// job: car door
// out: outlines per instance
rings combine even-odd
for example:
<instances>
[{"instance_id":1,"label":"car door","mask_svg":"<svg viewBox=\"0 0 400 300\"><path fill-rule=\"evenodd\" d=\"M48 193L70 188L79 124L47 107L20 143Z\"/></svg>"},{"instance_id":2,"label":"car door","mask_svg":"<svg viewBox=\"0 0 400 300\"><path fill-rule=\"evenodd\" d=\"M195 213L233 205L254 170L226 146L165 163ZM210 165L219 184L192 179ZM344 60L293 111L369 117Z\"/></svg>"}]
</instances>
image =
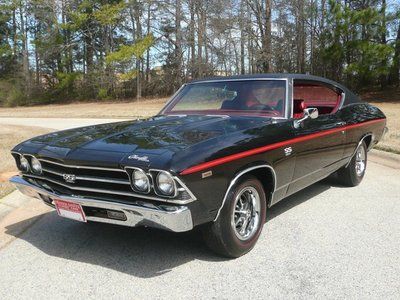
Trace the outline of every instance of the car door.
<instances>
[{"instance_id":1,"label":"car door","mask_svg":"<svg viewBox=\"0 0 400 300\"><path fill-rule=\"evenodd\" d=\"M343 158L344 147L346 131L340 129L345 125L337 114L329 114L327 115L321 115L317 118L304 120L298 128L293 127L295 139L295 143L291 146L296 158L292 180L287 190L287 196L296 192L328 175L336 169L340 165ZM290 120L294 123L295 119Z\"/></svg>"}]
</instances>

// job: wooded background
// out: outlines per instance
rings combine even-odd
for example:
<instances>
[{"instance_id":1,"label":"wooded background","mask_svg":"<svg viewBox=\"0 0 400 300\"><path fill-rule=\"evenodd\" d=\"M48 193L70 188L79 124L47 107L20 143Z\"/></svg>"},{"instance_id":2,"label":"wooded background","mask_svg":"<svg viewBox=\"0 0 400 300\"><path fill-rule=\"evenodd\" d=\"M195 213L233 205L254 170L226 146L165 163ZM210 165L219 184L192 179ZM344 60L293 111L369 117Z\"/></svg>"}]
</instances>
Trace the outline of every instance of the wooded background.
<instances>
[{"instance_id":1,"label":"wooded background","mask_svg":"<svg viewBox=\"0 0 400 300\"><path fill-rule=\"evenodd\" d=\"M399 85L400 49L400 4L398 0L346 0L342 1L322 0L169 0L162 1L139 0L0 0L0 104L9 106L78 100L139 98L143 96L163 96L172 94L183 82L202 77L273 72L289 72L314 74L340 81L358 91L374 88L386 88Z\"/></svg>"}]
</instances>

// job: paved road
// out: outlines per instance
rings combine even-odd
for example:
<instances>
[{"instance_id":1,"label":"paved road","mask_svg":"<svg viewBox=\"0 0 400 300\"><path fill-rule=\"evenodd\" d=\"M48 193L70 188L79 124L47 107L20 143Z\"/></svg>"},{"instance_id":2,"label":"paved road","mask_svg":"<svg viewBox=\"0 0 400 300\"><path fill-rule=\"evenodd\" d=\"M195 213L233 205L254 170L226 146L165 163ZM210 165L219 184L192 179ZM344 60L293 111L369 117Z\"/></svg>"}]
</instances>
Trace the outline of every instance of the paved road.
<instances>
[{"instance_id":1,"label":"paved road","mask_svg":"<svg viewBox=\"0 0 400 300\"><path fill-rule=\"evenodd\" d=\"M143 228L134 229L102 224L83 224L58 217L55 212L35 200L26 200L23 206L6 217L0 224L0 297L5 299L54 297L59 298L189 298L323 298L398 299L400 292L400 170L393 165L386 166L370 161L364 182L356 188L346 188L336 185L332 179L316 184L279 203L270 210L265 228L256 247L248 254L236 260L221 259L209 252L202 242L198 231L178 234Z\"/></svg>"}]
</instances>

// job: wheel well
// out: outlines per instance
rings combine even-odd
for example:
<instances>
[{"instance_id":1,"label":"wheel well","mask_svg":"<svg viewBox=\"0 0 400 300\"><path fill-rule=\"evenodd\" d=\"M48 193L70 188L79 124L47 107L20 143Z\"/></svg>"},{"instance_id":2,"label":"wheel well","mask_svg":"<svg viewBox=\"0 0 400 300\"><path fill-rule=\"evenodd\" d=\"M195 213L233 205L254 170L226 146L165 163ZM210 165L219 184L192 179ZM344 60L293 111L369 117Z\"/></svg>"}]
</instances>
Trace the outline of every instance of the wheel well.
<instances>
[{"instance_id":1,"label":"wheel well","mask_svg":"<svg viewBox=\"0 0 400 300\"><path fill-rule=\"evenodd\" d=\"M263 186L267 202L267 206L271 202L272 194L275 188L275 177L272 170L264 167L265 168L259 168L246 173L247 174L255 176L260 182Z\"/></svg>"},{"instance_id":2,"label":"wheel well","mask_svg":"<svg viewBox=\"0 0 400 300\"><path fill-rule=\"evenodd\" d=\"M363 140L365 141L367 148L368 150L370 146L372 141L372 135L370 134L366 136Z\"/></svg>"}]
</instances>

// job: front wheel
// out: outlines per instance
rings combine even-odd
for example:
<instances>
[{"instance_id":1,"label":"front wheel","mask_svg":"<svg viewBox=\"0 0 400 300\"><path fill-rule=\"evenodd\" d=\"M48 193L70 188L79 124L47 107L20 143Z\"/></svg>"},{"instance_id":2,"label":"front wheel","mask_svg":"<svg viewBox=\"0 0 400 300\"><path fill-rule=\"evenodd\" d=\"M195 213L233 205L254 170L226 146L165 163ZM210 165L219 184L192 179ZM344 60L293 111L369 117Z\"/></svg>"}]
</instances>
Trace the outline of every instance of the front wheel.
<instances>
[{"instance_id":1,"label":"front wheel","mask_svg":"<svg viewBox=\"0 0 400 300\"><path fill-rule=\"evenodd\" d=\"M348 166L342 168L338 171L338 175L339 179L344 185L352 187L359 185L363 178L365 174L367 163L367 147L365 142L363 141L357 149Z\"/></svg>"},{"instance_id":2,"label":"front wheel","mask_svg":"<svg viewBox=\"0 0 400 300\"><path fill-rule=\"evenodd\" d=\"M240 182L236 183L230 191L227 197L223 207L216 221L208 225L204 229L204 238L207 244L212 250L221 255L232 258L237 258L247 253L253 248L257 241L264 225L266 216L266 199L263 187L259 180L252 176L245 176Z\"/></svg>"}]
</instances>

